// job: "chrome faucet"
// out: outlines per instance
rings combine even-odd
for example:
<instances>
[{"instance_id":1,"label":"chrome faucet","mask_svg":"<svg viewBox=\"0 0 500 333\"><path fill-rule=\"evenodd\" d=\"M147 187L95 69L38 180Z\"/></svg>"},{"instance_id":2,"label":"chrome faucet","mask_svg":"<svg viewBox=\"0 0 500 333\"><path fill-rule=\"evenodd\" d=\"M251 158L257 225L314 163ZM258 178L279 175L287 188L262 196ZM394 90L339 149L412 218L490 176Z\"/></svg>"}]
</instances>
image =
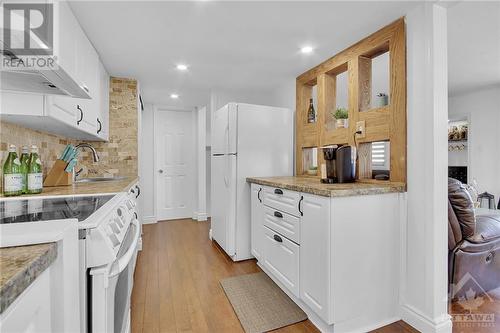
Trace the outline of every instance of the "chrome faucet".
<instances>
[{"instance_id":1,"label":"chrome faucet","mask_svg":"<svg viewBox=\"0 0 500 333\"><path fill-rule=\"evenodd\" d=\"M93 159L94 162L98 162L99 161L99 157L94 147L88 143L81 143L75 146L75 150L86 148L90 149ZM76 181L76 179L78 176L83 170L83 168L77 171L76 172L74 167L73 169L73 181Z\"/></svg>"}]
</instances>

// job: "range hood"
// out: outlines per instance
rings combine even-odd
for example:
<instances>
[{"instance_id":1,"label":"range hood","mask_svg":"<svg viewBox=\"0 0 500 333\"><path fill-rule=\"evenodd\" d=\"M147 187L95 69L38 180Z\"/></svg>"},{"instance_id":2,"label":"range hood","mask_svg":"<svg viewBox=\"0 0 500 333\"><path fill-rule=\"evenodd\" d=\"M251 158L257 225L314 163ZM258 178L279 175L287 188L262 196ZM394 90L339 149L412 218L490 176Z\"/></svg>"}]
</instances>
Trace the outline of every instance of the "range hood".
<instances>
[{"instance_id":1,"label":"range hood","mask_svg":"<svg viewBox=\"0 0 500 333\"><path fill-rule=\"evenodd\" d=\"M48 70L28 71L24 70L16 71L0 71L0 90L5 91L12 91L38 93L52 95L63 95L87 99L91 98L85 89L76 84L62 69L57 70Z\"/></svg>"},{"instance_id":2,"label":"range hood","mask_svg":"<svg viewBox=\"0 0 500 333\"><path fill-rule=\"evenodd\" d=\"M64 95L73 97L90 99L91 98L86 87L79 85L60 65L53 68L28 70L11 68L7 69L2 68L0 71L0 90L7 91L28 92L46 94ZM10 31L11 40L18 43L24 40L24 32L20 29L16 29L16 27L24 27L24 18L15 15L11 17L13 21L11 25L13 27ZM4 29L0 26L0 60L3 65L4 61L15 61L20 58L3 43ZM30 45L40 48L46 48L44 42L35 36L30 35Z\"/></svg>"}]
</instances>

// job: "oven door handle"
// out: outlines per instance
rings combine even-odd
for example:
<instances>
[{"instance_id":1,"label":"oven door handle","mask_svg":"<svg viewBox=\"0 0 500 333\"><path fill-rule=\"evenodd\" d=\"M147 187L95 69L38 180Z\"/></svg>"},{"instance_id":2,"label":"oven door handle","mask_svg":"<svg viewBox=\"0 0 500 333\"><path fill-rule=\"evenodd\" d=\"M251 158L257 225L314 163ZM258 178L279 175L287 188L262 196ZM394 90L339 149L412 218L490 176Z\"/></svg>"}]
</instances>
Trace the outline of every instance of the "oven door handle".
<instances>
[{"instance_id":1,"label":"oven door handle","mask_svg":"<svg viewBox=\"0 0 500 333\"><path fill-rule=\"evenodd\" d=\"M109 281L109 279L114 277L120 274L128 265L132 259L137 248L137 246L140 236L140 227L137 220L135 218L131 223L136 227L135 234L132 243L126 253L117 260L107 266L107 272L109 274L106 274L107 278L105 280L105 288L107 288Z\"/></svg>"}]
</instances>

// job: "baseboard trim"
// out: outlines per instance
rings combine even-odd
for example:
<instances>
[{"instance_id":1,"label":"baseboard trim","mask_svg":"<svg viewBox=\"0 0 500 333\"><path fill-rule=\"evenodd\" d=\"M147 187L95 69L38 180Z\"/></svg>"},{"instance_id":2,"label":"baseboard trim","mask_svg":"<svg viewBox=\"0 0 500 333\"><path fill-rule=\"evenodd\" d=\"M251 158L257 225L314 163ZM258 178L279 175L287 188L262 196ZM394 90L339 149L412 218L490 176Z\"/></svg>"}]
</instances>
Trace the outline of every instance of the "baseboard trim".
<instances>
[{"instance_id":1,"label":"baseboard trim","mask_svg":"<svg viewBox=\"0 0 500 333\"><path fill-rule=\"evenodd\" d=\"M157 223L157 221L156 216L146 216L148 217L143 217L142 222L142 224L152 224Z\"/></svg>"},{"instance_id":2,"label":"baseboard trim","mask_svg":"<svg viewBox=\"0 0 500 333\"><path fill-rule=\"evenodd\" d=\"M193 217L194 220L201 221L207 221L208 219L207 213L195 213Z\"/></svg>"},{"instance_id":3,"label":"baseboard trim","mask_svg":"<svg viewBox=\"0 0 500 333\"><path fill-rule=\"evenodd\" d=\"M437 333L452 333L452 326L451 317L447 314L442 316L440 322L429 318L418 310L410 305L406 304L401 306L402 313L401 314L402 319L408 324L422 332Z\"/></svg>"}]
</instances>

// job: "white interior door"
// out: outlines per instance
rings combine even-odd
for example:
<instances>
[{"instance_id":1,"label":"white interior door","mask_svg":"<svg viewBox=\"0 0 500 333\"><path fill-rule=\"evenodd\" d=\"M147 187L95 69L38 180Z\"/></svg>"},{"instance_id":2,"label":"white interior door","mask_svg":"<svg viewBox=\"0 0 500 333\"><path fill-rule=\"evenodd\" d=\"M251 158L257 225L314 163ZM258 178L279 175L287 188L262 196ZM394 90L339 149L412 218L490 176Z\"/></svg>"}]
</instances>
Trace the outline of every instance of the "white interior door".
<instances>
[{"instance_id":1,"label":"white interior door","mask_svg":"<svg viewBox=\"0 0 500 333\"><path fill-rule=\"evenodd\" d=\"M194 134L192 112L180 111L169 111L157 110L155 114L155 143L156 165L157 183L156 181L157 220L166 220L192 217L193 212L194 190L194 164L195 150L193 138Z\"/></svg>"}]
</instances>

